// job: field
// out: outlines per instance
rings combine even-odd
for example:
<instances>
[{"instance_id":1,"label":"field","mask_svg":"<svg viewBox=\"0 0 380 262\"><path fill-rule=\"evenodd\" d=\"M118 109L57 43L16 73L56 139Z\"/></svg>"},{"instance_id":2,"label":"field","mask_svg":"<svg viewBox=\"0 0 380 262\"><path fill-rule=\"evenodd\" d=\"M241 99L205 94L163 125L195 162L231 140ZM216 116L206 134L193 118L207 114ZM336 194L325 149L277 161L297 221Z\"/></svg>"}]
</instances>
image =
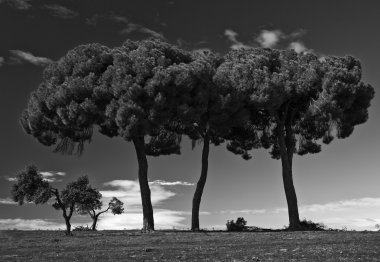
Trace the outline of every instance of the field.
<instances>
[{"instance_id":1,"label":"field","mask_svg":"<svg viewBox=\"0 0 380 262\"><path fill-rule=\"evenodd\" d=\"M197 233L176 231L157 231L153 233L143 234L138 231L118 231L74 232L74 236L68 237L61 231L0 231L0 261L132 261L380 261L380 232L249 232L235 233L210 231Z\"/></svg>"}]
</instances>

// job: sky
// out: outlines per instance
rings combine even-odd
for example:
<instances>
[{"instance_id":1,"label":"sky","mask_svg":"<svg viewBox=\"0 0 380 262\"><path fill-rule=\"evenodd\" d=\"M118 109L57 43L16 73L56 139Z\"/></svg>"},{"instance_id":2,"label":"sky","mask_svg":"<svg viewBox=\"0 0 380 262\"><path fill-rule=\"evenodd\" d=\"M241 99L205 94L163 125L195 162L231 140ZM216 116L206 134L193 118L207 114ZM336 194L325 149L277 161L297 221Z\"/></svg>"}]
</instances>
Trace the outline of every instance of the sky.
<instances>
[{"instance_id":1,"label":"sky","mask_svg":"<svg viewBox=\"0 0 380 262\"><path fill-rule=\"evenodd\" d=\"M18 207L10 198L10 191L15 175L28 164L36 164L43 176L55 187L59 188L83 175L88 175L91 184L102 192L104 204L114 195L124 202L126 213L122 215L103 214L97 229L136 229L142 226L141 202L137 178L137 161L132 144L118 138L109 138L95 132L93 139L80 157L53 153L53 149L40 144L32 137L24 133L18 121L31 93L41 83L43 67L63 56L77 45L97 42L110 47L120 46L127 39L138 40L150 37L160 38L187 50L210 49L223 55L232 49L250 47L267 47L281 49L293 49L297 52L311 52L321 56L330 55L352 55L361 60L364 80L375 88L376 94L369 111L369 119L365 124L358 126L350 137L323 146L320 154L294 157L294 180L300 211L300 218L310 219L338 229L373 230L380 221L380 101L378 93L380 82L380 28L380 1L339 0L335 1L278 1L172 0L133 1L125 0L0 0L0 225L0 229L64 229L64 221L60 213L48 205L26 204ZM224 229L227 220L243 217L248 221L248 225L271 228L281 228L288 223L285 195L282 182L280 161L271 159L267 150L254 150L252 160L246 161L226 150L225 145L210 148L208 177L201 203L200 228ZM190 141L183 138L181 155L149 157L149 176L156 229L190 229L191 203L201 165L201 144L192 150ZM72 220L74 226L92 224L89 217L76 215Z\"/></svg>"}]
</instances>

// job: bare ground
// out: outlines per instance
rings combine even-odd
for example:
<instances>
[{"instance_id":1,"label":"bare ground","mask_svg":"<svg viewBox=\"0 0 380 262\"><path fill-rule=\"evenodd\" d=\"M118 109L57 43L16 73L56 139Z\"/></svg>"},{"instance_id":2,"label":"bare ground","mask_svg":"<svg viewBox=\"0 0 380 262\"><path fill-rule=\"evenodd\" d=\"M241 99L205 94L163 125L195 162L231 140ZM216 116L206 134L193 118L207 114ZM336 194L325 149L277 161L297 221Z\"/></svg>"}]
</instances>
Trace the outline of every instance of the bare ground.
<instances>
[{"instance_id":1,"label":"bare ground","mask_svg":"<svg viewBox=\"0 0 380 262\"><path fill-rule=\"evenodd\" d=\"M136 261L380 261L380 232L246 232L236 233L208 231L199 233L175 231L160 231L144 234L138 231L108 231L86 232L74 232L74 236L68 237L61 231L16 231L0 231L0 261Z\"/></svg>"}]
</instances>

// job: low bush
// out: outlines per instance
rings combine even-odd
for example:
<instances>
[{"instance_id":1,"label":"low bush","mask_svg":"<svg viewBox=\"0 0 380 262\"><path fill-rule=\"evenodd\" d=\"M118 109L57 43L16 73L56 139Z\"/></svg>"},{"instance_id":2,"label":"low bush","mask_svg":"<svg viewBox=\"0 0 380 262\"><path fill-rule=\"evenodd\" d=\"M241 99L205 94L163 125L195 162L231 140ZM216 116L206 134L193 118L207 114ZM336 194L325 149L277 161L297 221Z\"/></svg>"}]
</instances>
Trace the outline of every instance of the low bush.
<instances>
[{"instance_id":1,"label":"low bush","mask_svg":"<svg viewBox=\"0 0 380 262\"><path fill-rule=\"evenodd\" d=\"M322 223L317 223L310 220L308 220L305 218L299 222L302 228L302 230L307 231L332 231L332 229L328 228ZM288 230L288 227L285 227L284 230Z\"/></svg>"},{"instance_id":2,"label":"low bush","mask_svg":"<svg viewBox=\"0 0 380 262\"><path fill-rule=\"evenodd\" d=\"M247 222L243 217L239 217L236 219L236 223L234 220L227 220L226 227L227 227L227 231L244 231L248 228L246 226Z\"/></svg>"},{"instance_id":3,"label":"low bush","mask_svg":"<svg viewBox=\"0 0 380 262\"><path fill-rule=\"evenodd\" d=\"M73 231L92 231L92 230L87 224L86 228L85 226L78 226L73 229Z\"/></svg>"}]
</instances>

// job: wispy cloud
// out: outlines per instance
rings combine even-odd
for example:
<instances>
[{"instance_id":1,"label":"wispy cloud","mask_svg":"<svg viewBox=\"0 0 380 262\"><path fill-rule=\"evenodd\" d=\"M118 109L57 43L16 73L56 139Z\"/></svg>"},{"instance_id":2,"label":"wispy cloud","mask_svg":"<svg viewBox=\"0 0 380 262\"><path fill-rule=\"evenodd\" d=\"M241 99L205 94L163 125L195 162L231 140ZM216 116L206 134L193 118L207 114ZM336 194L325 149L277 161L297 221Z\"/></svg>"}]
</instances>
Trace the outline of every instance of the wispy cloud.
<instances>
[{"instance_id":1,"label":"wispy cloud","mask_svg":"<svg viewBox=\"0 0 380 262\"><path fill-rule=\"evenodd\" d=\"M18 203L14 201L10 198L0 198L0 204L11 205L15 205Z\"/></svg>"},{"instance_id":2,"label":"wispy cloud","mask_svg":"<svg viewBox=\"0 0 380 262\"><path fill-rule=\"evenodd\" d=\"M2 57L0 57L0 68L4 63L5 59Z\"/></svg>"},{"instance_id":3,"label":"wispy cloud","mask_svg":"<svg viewBox=\"0 0 380 262\"><path fill-rule=\"evenodd\" d=\"M256 36L251 44L246 44L241 42L237 40L238 33L230 29L226 29L224 34L230 41L232 43L230 47L232 49L246 48L250 48L259 46L265 48L275 48L294 49L297 53L306 52L313 52L313 50L306 47L306 46L301 39L306 33L306 30L302 29L287 34L278 29L272 30L263 30Z\"/></svg>"},{"instance_id":4,"label":"wispy cloud","mask_svg":"<svg viewBox=\"0 0 380 262\"><path fill-rule=\"evenodd\" d=\"M5 3L6 3L13 8L20 10L27 10L31 8L33 6L30 4L31 0L0 0L0 4Z\"/></svg>"},{"instance_id":5,"label":"wispy cloud","mask_svg":"<svg viewBox=\"0 0 380 262\"><path fill-rule=\"evenodd\" d=\"M60 182L63 180L57 178L61 176L61 177L66 175L66 173L64 172L48 171L42 171L44 172L40 172L45 181L50 182Z\"/></svg>"},{"instance_id":6,"label":"wispy cloud","mask_svg":"<svg viewBox=\"0 0 380 262\"><path fill-rule=\"evenodd\" d=\"M0 219L0 230L14 229L23 230L38 230L36 229L45 230L52 230L65 229L65 225L62 223L58 223L54 221L43 219L28 219L17 218L13 219ZM72 228L80 224L74 223L72 223Z\"/></svg>"},{"instance_id":7,"label":"wispy cloud","mask_svg":"<svg viewBox=\"0 0 380 262\"><path fill-rule=\"evenodd\" d=\"M184 181L175 181L171 182L162 180L155 180L148 183L152 185L155 184L165 186L178 186L176 185L185 186L193 186L196 184Z\"/></svg>"},{"instance_id":8,"label":"wispy cloud","mask_svg":"<svg viewBox=\"0 0 380 262\"><path fill-rule=\"evenodd\" d=\"M328 212L335 211L333 212L340 211L354 210L358 208L374 208L380 209L380 198L359 198L361 199L356 199L337 201L320 204L303 205L299 206L299 211L303 213L309 212L318 213ZM258 214L266 214L270 213L275 214L288 211L288 209L284 207L268 209L255 209L233 210L228 210L220 211L220 213L237 213Z\"/></svg>"},{"instance_id":9,"label":"wispy cloud","mask_svg":"<svg viewBox=\"0 0 380 262\"><path fill-rule=\"evenodd\" d=\"M224 34L228 39L231 43L231 44L230 48L233 49L250 48L250 46L246 45L241 42L237 40L238 33L230 29L226 29L224 33Z\"/></svg>"},{"instance_id":10,"label":"wispy cloud","mask_svg":"<svg viewBox=\"0 0 380 262\"><path fill-rule=\"evenodd\" d=\"M337 211L350 210L354 210L357 208L376 208L380 211L380 198L362 198L358 199L355 199L339 201L322 204L304 205L300 207L300 211L303 212L319 212L317 213L324 212Z\"/></svg>"},{"instance_id":11,"label":"wispy cloud","mask_svg":"<svg viewBox=\"0 0 380 262\"><path fill-rule=\"evenodd\" d=\"M49 5L45 5L44 8L49 10L52 16L63 19L72 19L78 16L79 15L78 12L77 12L66 7L61 5L56 4L53 4Z\"/></svg>"},{"instance_id":12,"label":"wispy cloud","mask_svg":"<svg viewBox=\"0 0 380 262\"><path fill-rule=\"evenodd\" d=\"M124 16L117 15L112 12L108 13L102 14L96 14L91 17L86 19L86 24L89 25L93 26L97 26L100 21L108 20L116 23L125 24L125 25L128 24L128 18Z\"/></svg>"},{"instance_id":13,"label":"wispy cloud","mask_svg":"<svg viewBox=\"0 0 380 262\"><path fill-rule=\"evenodd\" d=\"M91 17L86 19L86 24L93 26L97 26L98 25L100 21L109 21L122 25L123 28L118 32L123 35L127 35L133 33L142 33L140 34L148 35L152 37L161 39L165 39L165 38L163 34L164 33L158 32L150 28L143 26L143 25L131 22L127 17L118 15L112 12L101 14L96 14Z\"/></svg>"},{"instance_id":14,"label":"wispy cloud","mask_svg":"<svg viewBox=\"0 0 380 262\"><path fill-rule=\"evenodd\" d=\"M165 39L164 35L160 32L155 31L149 28L143 26L139 24L132 23L128 23L125 28L120 31L120 34L125 35L130 34L134 32L136 32L152 36L152 37L161 39Z\"/></svg>"},{"instance_id":15,"label":"wispy cloud","mask_svg":"<svg viewBox=\"0 0 380 262\"><path fill-rule=\"evenodd\" d=\"M244 209L242 210L223 210L218 212L218 213L223 214L244 214L249 215L264 214L268 212L268 210L264 209Z\"/></svg>"},{"instance_id":16,"label":"wispy cloud","mask_svg":"<svg viewBox=\"0 0 380 262\"><path fill-rule=\"evenodd\" d=\"M175 211L176 213L181 215L185 215L189 216L187 215L192 215L192 212L188 211ZM211 215L215 213L212 212L204 211L200 211L199 214L202 215Z\"/></svg>"},{"instance_id":17,"label":"wispy cloud","mask_svg":"<svg viewBox=\"0 0 380 262\"><path fill-rule=\"evenodd\" d=\"M10 64L22 64L25 62L27 62L37 66L45 66L53 62L51 59L44 57L39 57L32 54L32 53L19 50L9 50L10 54L11 52Z\"/></svg>"},{"instance_id":18,"label":"wispy cloud","mask_svg":"<svg viewBox=\"0 0 380 262\"><path fill-rule=\"evenodd\" d=\"M66 175L66 173L65 172L49 171L42 171L44 172L39 172L45 181L52 182L60 182L63 180L58 178ZM17 180L15 179L17 178L13 177L4 176L4 179L10 182L13 182Z\"/></svg>"},{"instance_id":19,"label":"wispy cloud","mask_svg":"<svg viewBox=\"0 0 380 262\"><path fill-rule=\"evenodd\" d=\"M260 34L255 40L259 43L261 47L268 48L272 48L276 46L280 40L280 39L283 35L283 33L279 30L271 30L273 31L267 30L262 30Z\"/></svg>"}]
</instances>

